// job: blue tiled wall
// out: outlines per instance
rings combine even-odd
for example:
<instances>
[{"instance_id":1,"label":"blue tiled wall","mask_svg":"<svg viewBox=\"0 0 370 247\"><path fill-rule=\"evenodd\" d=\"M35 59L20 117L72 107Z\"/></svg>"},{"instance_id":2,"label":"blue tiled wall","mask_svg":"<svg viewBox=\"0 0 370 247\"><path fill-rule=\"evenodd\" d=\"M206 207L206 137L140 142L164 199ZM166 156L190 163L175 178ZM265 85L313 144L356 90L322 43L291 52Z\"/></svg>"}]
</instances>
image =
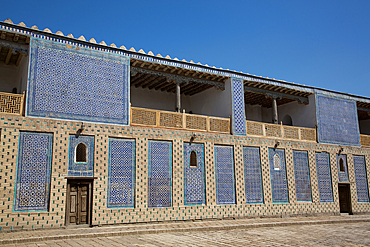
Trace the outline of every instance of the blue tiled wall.
<instances>
[{"instance_id":1,"label":"blue tiled wall","mask_svg":"<svg viewBox=\"0 0 370 247\"><path fill-rule=\"evenodd\" d=\"M172 207L172 143L165 141L149 141L148 144L148 207Z\"/></svg>"},{"instance_id":2,"label":"blue tiled wall","mask_svg":"<svg viewBox=\"0 0 370 247\"><path fill-rule=\"evenodd\" d=\"M73 46L35 38L31 38L31 44L30 73L27 94L27 103L26 116L44 117L119 124L129 125L129 58L123 56L81 48L77 49Z\"/></svg>"},{"instance_id":3,"label":"blue tiled wall","mask_svg":"<svg viewBox=\"0 0 370 247\"><path fill-rule=\"evenodd\" d=\"M317 175L319 192L320 202L333 202L332 180L331 178L330 163L329 154L327 153L316 153L316 157Z\"/></svg>"},{"instance_id":4,"label":"blue tiled wall","mask_svg":"<svg viewBox=\"0 0 370 247\"><path fill-rule=\"evenodd\" d=\"M285 152L284 150L269 148L269 154L270 172L272 191L272 199L273 203L285 203L289 202L288 192L287 181L286 173L285 158ZM275 170L274 167L274 155L277 154L280 156L280 160L281 168L280 170Z\"/></svg>"},{"instance_id":5,"label":"blue tiled wall","mask_svg":"<svg viewBox=\"0 0 370 247\"><path fill-rule=\"evenodd\" d=\"M73 177L93 177L94 152L94 137L92 136L72 135L70 136L69 145L69 157L68 176ZM75 162L75 158L76 146L80 143L82 143L86 145L87 149L87 161L85 162Z\"/></svg>"},{"instance_id":6,"label":"blue tiled wall","mask_svg":"<svg viewBox=\"0 0 370 247\"><path fill-rule=\"evenodd\" d=\"M19 146L18 161L16 175L16 189L14 201L14 211L29 211L48 210L50 194L50 181L51 171L53 134L25 132L20 132L19 139Z\"/></svg>"},{"instance_id":7,"label":"blue tiled wall","mask_svg":"<svg viewBox=\"0 0 370 247\"><path fill-rule=\"evenodd\" d=\"M305 151L293 151L293 157L294 169L295 177L296 193L297 201L312 201L311 189L310 180L309 166L308 159L308 153Z\"/></svg>"},{"instance_id":8,"label":"blue tiled wall","mask_svg":"<svg viewBox=\"0 0 370 247\"><path fill-rule=\"evenodd\" d=\"M355 177L357 192L357 201L360 202L369 202L368 179L367 181L366 168L365 157L363 156L353 156L354 165L355 173Z\"/></svg>"},{"instance_id":9,"label":"blue tiled wall","mask_svg":"<svg viewBox=\"0 0 370 247\"><path fill-rule=\"evenodd\" d=\"M323 143L343 145L356 146L360 146L359 123L358 125L357 109L356 102L352 100L342 99L327 95L320 94L316 93L316 112L318 129L318 139L319 143Z\"/></svg>"},{"instance_id":10,"label":"blue tiled wall","mask_svg":"<svg viewBox=\"0 0 370 247\"><path fill-rule=\"evenodd\" d=\"M340 154L342 155L337 155L337 162L338 174L339 182L349 182L348 175L347 158L345 154ZM343 172L340 171L340 165L339 163L341 157L343 160L344 167L345 171Z\"/></svg>"},{"instance_id":11,"label":"blue tiled wall","mask_svg":"<svg viewBox=\"0 0 370 247\"><path fill-rule=\"evenodd\" d=\"M241 79L231 78L231 82L232 102L232 133L235 135L246 135L246 119L245 110L244 91L244 87L243 80Z\"/></svg>"},{"instance_id":12,"label":"blue tiled wall","mask_svg":"<svg viewBox=\"0 0 370 247\"><path fill-rule=\"evenodd\" d=\"M109 141L108 174L108 189L107 206L108 208L117 207L134 207L135 183L135 141L133 140L124 139L110 138Z\"/></svg>"},{"instance_id":13,"label":"blue tiled wall","mask_svg":"<svg viewBox=\"0 0 370 247\"><path fill-rule=\"evenodd\" d=\"M215 163L216 183L216 200L217 204L235 204L235 185L234 166L234 162L233 147L225 146L214 146Z\"/></svg>"},{"instance_id":14,"label":"blue tiled wall","mask_svg":"<svg viewBox=\"0 0 370 247\"><path fill-rule=\"evenodd\" d=\"M184 143L184 187L184 205L194 205L205 204L205 187L204 164L204 145L196 143ZM190 155L192 151L195 151L197 155L197 167L190 167Z\"/></svg>"},{"instance_id":15,"label":"blue tiled wall","mask_svg":"<svg viewBox=\"0 0 370 247\"><path fill-rule=\"evenodd\" d=\"M246 203L263 203L263 195L262 176L261 171L260 152L259 148L255 147L243 147L244 172L245 180L245 189Z\"/></svg>"}]
</instances>

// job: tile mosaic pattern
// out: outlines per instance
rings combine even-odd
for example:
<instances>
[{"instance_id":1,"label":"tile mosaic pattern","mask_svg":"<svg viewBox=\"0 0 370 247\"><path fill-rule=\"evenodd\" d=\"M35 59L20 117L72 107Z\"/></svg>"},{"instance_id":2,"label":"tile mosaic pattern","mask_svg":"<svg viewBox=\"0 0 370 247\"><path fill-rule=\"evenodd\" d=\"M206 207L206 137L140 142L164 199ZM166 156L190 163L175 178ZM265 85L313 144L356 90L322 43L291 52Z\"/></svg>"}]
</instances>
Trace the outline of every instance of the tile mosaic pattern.
<instances>
[{"instance_id":1,"label":"tile mosaic pattern","mask_svg":"<svg viewBox=\"0 0 370 247\"><path fill-rule=\"evenodd\" d=\"M105 53L100 53L86 49L76 49L70 46L49 41L31 38L31 58L29 83L27 93L27 105L26 116L48 117L75 120L109 123L129 125L129 58L113 54Z\"/></svg>"},{"instance_id":2,"label":"tile mosaic pattern","mask_svg":"<svg viewBox=\"0 0 370 247\"><path fill-rule=\"evenodd\" d=\"M318 141L319 143L323 143L354 146L360 146L360 139L358 122L356 101L353 100L343 99L332 96L320 94L316 94L316 109Z\"/></svg>"},{"instance_id":3,"label":"tile mosaic pattern","mask_svg":"<svg viewBox=\"0 0 370 247\"><path fill-rule=\"evenodd\" d=\"M339 182L349 182L348 169L347 160L347 156L344 154L340 154L342 155L337 155L337 164L338 174ZM344 166L344 170L346 171L342 172L340 170L340 163L339 163L341 158L342 158Z\"/></svg>"},{"instance_id":4,"label":"tile mosaic pattern","mask_svg":"<svg viewBox=\"0 0 370 247\"><path fill-rule=\"evenodd\" d=\"M234 163L234 156L233 147L229 146L214 146L215 165L216 183L216 201L218 205L227 204L235 204L235 186Z\"/></svg>"},{"instance_id":5,"label":"tile mosaic pattern","mask_svg":"<svg viewBox=\"0 0 370 247\"><path fill-rule=\"evenodd\" d=\"M263 194L262 177L261 168L260 153L260 149L256 147L243 147L243 157L244 169L245 191L245 197L246 203L263 203Z\"/></svg>"},{"instance_id":6,"label":"tile mosaic pattern","mask_svg":"<svg viewBox=\"0 0 370 247\"><path fill-rule=\"evenodd\" d=\"M312 201L311 185L310 180L309 166L308 159L308 153L305 151L293 151L293 157L294 169L295 177L296 195L297 201Z\"/></svg>"},{"instance_id":7,"label":"tile mosaic pattern","mask_svg":"<svg viewBox=\"0 0 370 247\"><path fill-rule=\"evenodd\" d=\"M232 120L232 130L234 135L246 135L246 121L245 110L244 91L244 87L243 80L241 79L231 78L231 82L232 102L232 115L233 113Z\"/></svg>"},{"instance_id":8,"label":"tile mosaic pattern","mask_svg":"<svg viewBox=\"0 0 370 247\"><path fill-rule=\"evenodd\" d=\"M204 145L196 143L183 143L184 155L184 205L198 205L205 204L205 185L204 162ZM192 151L195 151L197 156L197 167L190 167L190 155Z\"/></svg>"},{"instance_id":9,"label":"tile mosaic pattern","mask_svg":"<svg viewBox=\"0 0 370 247\"><path fill-rule=\"evenodd\" d=\"M148 207L172 207L172 142L164 141L149 141L148 144Z\"/></svg>"},{"instance_id":10,"label":"tile mosaic pattern","mask_svg":"<svg viewBox=\"0 0 370 247\"><path fill-rule=\"evenodd\" d=\"M316 153L316 158L317 174L318 184L320 203L327 202L333 202L333 196L332 183L330 167L330 163L329 154L327 153Z\"/></svg>"},{"instance_id":11,"label":"tile mosaic pattern","mask_svg":"<svg viewBox=\"0 0 370 247\"><path fill-rule=\"evenodd\" d=\"M369 198L368 183L366 172L366 166L365 157L363 156L355 156L354 154L353 158L355 174L355 178L357 191L357 201L360 202L369 202Z\"/></svg>"},{"instance_id":12,"label":"tile mosaic pattern","mask_svg":"<svg viewBox=\"0 0 370 247\"><path fill-rule=\"evenodd\" d=\"M94 152L94 136L71 135L70 134L69 143L69 157L68 176L73 177L93 177ZM82 143L86 145L87 149L87 158L86 162L75 162L75 158L76 148L79 143Z\"/></svg>"},{"instance_id":13,"label":"tile mosaic pattern","mask_svg":"<svg viewBox=\"0 0 370 247\"><path fill-rule=\"evenodd\" d=\"M107 208L122 207L134 207L135 183L135 140L113 138L109 138L108 177L107 202Z\"/></svg>"},{"instance_id":14,"label":"tile mosaic pattern","mask_svg":"<svg viewBox=\"0 0 370 247\"><path fill-rule=\"evenodd\" d=\"M25 211L48 210L50 194L51 163L52 161L52 152L53 134L38 133L30 132L20 132L19 139L19 146L18 161L16 175L16 189L14 201L14 211Z\"/></svg>"},{"instance_id":15,"label":"tile mosaic pattern","mask_svg":"<svg viewBox=\"0 0 370 247\"><path fill-rule=\"evenodd\" d=\"M285 161L285 151L280 149L269 148L269 154L270 174L272 194L272 202L275 203L288 203L289 201L288 189L287 182L287 177ZM275 169L274 158L277 153L280 158L280 163L278 167L281 169Z\"/></svg>"}]
</instances>

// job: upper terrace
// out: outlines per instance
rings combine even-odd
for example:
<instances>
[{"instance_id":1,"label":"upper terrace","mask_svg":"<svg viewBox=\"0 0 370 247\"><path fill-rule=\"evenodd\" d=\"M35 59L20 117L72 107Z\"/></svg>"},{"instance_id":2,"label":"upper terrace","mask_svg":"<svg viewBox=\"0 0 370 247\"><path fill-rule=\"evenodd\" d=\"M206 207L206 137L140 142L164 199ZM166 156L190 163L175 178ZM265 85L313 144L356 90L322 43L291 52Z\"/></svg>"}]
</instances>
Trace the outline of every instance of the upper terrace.
<instances>
[{"instance_id":1,"label":"upper terrace","mask_svg":"<svg viewBox=\"0 0 370 247\"><path fill-rule=\"evenodd\" d=\"M39 46L30 49L30 39L34 39L31 43L43 43L51 49L59 43L63 45L68 52L75 52L84 56L96 56L100 53L110 53L118 56L107 56L106 60L112 63L126 64L125 60L116 57L123 55L130 58L127 68L123 68L130 83L129 92L123 100L129 99L131 104L122 106L122 110L127 116L127 122L107 122L153 127L235 134L235 121L242 112L245 120L245 134L277 139L288 139L306 141L317 141L317 104L315 96L319 92L325 92L331 97L338 97L355 104L357 108L357 119L360 133L370 135L370 99L346 94L337 93L277 80L250 75L242 72L231 71L185 61L180 61L176 58L165 57L141 50L137 52L132 48L128 50L123 46L117 48L114 44L107 46L104 41L98 44L93 38L88 43L82 35L78 40L71 35L65 36L60 32L54 34L48 29L41 31L36 27L28 28L22 23L15 25L9 22L0 24L0 87L1 111L5 113L32 116L64 118L74 120L103 122L113 116L103 111L100 119L85 116L49 113L42 115L32 115L32 111L25 109L26 95L34 100L36 94L24 93L37 80L35 60L37 56L29 51L43 47ZM235 115L234 77L242 85L243 107L238 109L239 115ZM361 135L362 145L370 145L369 141L365 135ZM66 86L65 90L60 91L62 95L75 94ZM94 92L105 92L101 82ZM84 105L77 102L79 107L68 105L74 112ZM44 81L58 79L49 73ZM59 90L48 83L47 91ZM49 94L44 94L55 101L60 100ZM85 94L86 97L96 98L96 94ZM104 106L112 103L110 99L105 99ZM80 83L73 86L84 86Z\"/></svg>"}]
</instances>

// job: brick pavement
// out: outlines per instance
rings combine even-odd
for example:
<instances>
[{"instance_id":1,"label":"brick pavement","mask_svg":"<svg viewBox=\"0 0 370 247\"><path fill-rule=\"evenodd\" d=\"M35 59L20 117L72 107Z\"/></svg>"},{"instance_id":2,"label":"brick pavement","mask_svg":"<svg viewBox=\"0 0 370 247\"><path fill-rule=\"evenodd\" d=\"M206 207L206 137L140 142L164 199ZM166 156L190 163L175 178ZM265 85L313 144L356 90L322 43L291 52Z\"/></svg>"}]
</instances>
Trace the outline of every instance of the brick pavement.
<instances>
[{"instance_id":1,"label":"brick pavement","mask_svg":"<svg viewBox=\"0 0 370 247\"><path fill-rule=\"evenodd\" d=\"M370 245L370 215L354 216L340 216L302 217L223 220L216 220L173 222L141 224L133 224L97 227L91 227L56 229L49 229L25 231L0 232L0 245L11 246L179 246L241 246L246 244L251 245L283 245L294 246L321 245L326 246L335 245L339 246L350 245Z\"/></svg>"}]
</instances>

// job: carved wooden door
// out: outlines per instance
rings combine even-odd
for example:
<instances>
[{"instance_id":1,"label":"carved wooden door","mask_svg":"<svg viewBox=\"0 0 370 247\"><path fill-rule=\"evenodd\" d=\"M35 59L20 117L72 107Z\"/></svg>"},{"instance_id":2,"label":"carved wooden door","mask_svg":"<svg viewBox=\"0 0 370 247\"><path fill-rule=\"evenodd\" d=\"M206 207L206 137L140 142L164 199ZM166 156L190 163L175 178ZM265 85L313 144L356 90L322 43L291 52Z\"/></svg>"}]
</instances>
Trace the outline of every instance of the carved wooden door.
<instances>
[{"instance_id":1,"label":"carved wooden door","mask_svg":"<svg viewBox=\"0 0 370 247\"><path fill-rule=\"evenodd\" d=\"M89 194L91 184L86 182L82 183L76 182L72 182L68 184L67 201L67 210L66 215L67 221L67 225L72 224L89 224L89 207L90 203Z\"/></svg>"},{"instance_id":2,"label":"carved wooden door","mask_svg":"<svg viewBox=\"0 0 370 247\"><path fill-rule=\"evenodd\" d=\"M343 213L350 213L350 197L349 186L347 185L339 185L338 187L340 208L340 212Z\"/></svg>"}]
</instances>

